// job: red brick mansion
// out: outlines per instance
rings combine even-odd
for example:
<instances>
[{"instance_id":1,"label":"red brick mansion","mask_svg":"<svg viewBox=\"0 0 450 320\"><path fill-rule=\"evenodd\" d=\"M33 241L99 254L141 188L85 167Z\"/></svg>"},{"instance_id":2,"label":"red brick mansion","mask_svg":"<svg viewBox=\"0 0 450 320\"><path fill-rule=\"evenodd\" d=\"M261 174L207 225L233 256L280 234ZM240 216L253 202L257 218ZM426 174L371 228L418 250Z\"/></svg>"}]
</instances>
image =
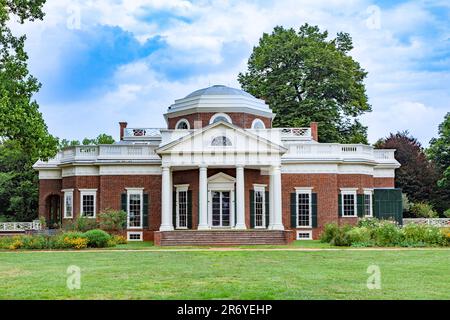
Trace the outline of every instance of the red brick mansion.
<instances>
[{"instance_id":1,"label":"red brick mansion","mask_svg":"<svg viewBox=\"0 0 450 320\"><path fill-rule=\"evenodd\" d=\"M189 244L232 244L285 243L295 239L316 239L327 222L354 223L361 217L397 217L401 210L401 195L399 190L394 188L394 176L399 164L394 157L394 150L378 150L369 145L355 144L319 143L320 124L312 123L308 128L271 128L275 115L264 102L243 91L223 86L212 86L192 93L172 104L164 116L168 126L163 129L129 128L125 122L120 122L120 141L111 145L78 146L66 148L48 162L37 162L34 167L39 171L40 187L39 214L50 222L64 224L80 216L96 219L97 215L105 209L122 209L127 212L127 236L129 240L153 240L160 245Z\"/></svg>"}]
</instances>

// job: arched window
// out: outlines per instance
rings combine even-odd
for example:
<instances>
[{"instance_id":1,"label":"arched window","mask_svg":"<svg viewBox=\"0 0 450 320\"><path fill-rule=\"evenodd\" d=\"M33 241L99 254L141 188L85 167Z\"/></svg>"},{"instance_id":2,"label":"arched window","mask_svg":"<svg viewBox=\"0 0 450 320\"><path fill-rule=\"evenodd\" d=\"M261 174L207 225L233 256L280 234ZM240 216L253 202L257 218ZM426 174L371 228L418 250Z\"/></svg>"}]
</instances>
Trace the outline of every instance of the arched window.
<instances>
[{"instance_id":1,"label":"arched window","mask_svg":"<svg viewBox=\"0 0 450 320\"><path fill-rule=\"evenodd\" d=\"M176 129L181 130L185 130L190 129L189 122L185 119L180 119L177 123L175 127Z\"/></svg>"},{"instance_id":2,"label":"arched window","mask_svg":"<svg viewBox=\"0 0 450 320\"><path fill-rule=\"evenodd\" d=\"M211 143L211 146L231 146L232 144L230 139L224 136L218 136L213 139Z\"/></svg>"},{"instance_id":3,"label":"arched window","mask_svg":"<svg viewBox=\"0 0 450 320\"><path fill-rule=\"evenodd\" d=\"M215 123L219 121L222 121L227 122L231 124L232 122L231 118L226 114L222 113L217 113L213 115L210 120L210 124Z\"/></svg>"},{"instance_id":4,"label":"arched window","mask_svg":"<svg viewBox=\"0 0 450 320\"><path fill-rule=\"evenodd\" d=\"M252 123L252 129L265 129L265 125L263 121L261 119L257 118L255 118Z\"/></svg>"}]
</instances>

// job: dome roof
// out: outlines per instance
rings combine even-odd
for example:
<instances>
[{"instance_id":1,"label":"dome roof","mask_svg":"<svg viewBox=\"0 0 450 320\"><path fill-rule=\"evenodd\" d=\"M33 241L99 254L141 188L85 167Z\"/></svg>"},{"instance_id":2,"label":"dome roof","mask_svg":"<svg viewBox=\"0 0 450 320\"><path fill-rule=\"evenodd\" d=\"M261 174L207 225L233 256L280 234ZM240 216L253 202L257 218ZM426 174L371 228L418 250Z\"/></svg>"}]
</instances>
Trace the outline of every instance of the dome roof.
<instances>
[{"instance_id":1,"label":"dome roof","mask_svg":"<svg viewBox=\"0 0 450 320\"><path fill-rule=\"evenodd\" d=\"M251 98L255 98L255 97L248 93L242 90L225 86L223 85L215 85L213 86L197 90L191 93L184 98L191 98L206 95L217 95L238 96L243 96Z\"/></svg>"}]
</instances>

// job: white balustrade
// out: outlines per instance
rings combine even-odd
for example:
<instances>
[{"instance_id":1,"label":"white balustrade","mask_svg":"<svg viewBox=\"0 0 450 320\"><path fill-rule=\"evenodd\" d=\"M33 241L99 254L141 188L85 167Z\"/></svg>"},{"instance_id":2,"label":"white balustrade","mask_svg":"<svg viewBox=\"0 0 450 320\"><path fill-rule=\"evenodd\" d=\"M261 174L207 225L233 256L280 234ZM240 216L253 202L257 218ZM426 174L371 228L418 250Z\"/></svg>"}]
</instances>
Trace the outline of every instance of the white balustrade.
<instances>
[{"instance_id":1,"label":"white balustrade","mask_svg":"<svg viewBox=\"0 0 450 320\"><path fill-rule=\"evenodd\" d=\"M160 129L154 128L126 128L124 132L124 137L127 138L159 138L161 134Z\"/></svg>"},{"instance_id":2,"label":"white balustrade","mask_svg":"<svg viewBox=\"0 0 450 320\"><path fill-rule=\"evenodd\" d=\"M41 225L40 221L36 220L32 222L0 222L0 232L23 232L27 230L39 230L41 229Z\"/></svg>"}]
</instances>

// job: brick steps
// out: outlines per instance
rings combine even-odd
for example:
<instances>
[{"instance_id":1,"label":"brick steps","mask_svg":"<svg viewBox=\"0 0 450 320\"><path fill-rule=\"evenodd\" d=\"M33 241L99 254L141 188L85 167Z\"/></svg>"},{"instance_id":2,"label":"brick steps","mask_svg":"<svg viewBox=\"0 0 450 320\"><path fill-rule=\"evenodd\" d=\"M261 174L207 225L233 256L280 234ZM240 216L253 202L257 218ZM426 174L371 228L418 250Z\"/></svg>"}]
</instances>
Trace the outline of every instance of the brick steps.
<instances>
[{"instance_id":1,"label":"brick steps","mask_svg":"<svg viewBox=\"0 0 450 320\"><path fill-rule=\"evenodd\" d=\"M291 238L289 231L259 230L238 231L236 230L227 230L195 231L197 230L183 231L170 231L160 232L160 246L194 246L217 245L282 245L288 244Z\"/></svg>"}]
</instances>

